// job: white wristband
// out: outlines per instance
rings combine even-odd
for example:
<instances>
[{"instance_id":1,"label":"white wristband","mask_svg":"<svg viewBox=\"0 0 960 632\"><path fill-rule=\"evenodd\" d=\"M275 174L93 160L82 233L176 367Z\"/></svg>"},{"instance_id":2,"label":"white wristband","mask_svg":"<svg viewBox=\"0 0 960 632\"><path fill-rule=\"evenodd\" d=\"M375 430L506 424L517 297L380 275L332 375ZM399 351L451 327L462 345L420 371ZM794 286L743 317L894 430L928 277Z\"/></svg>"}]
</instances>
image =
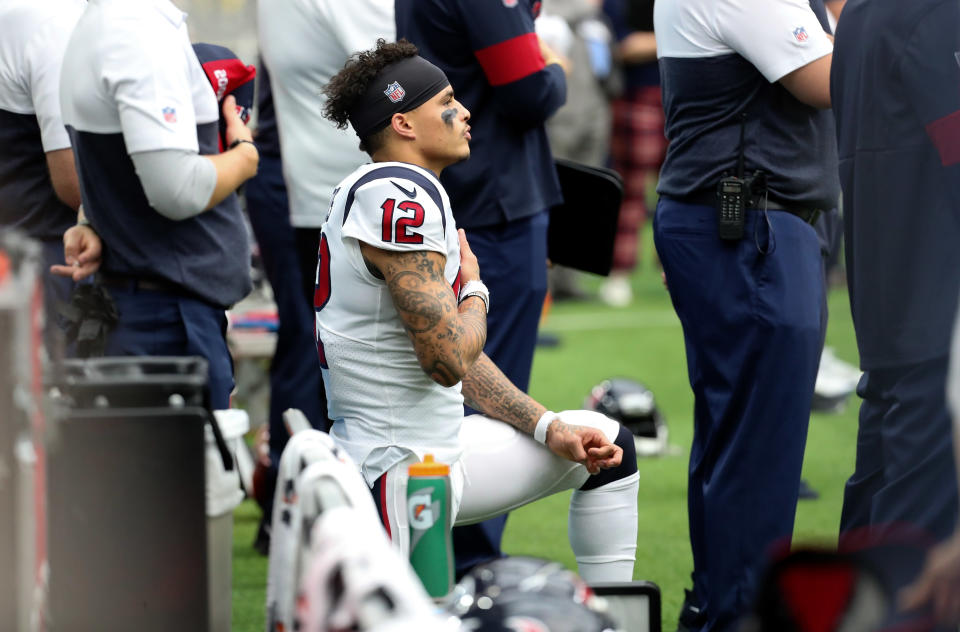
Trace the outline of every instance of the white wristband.
<instances>
[{"instance_id":1,"label":"white wristband","mask_svg":"<svg viewBox=\"0 0 960 632\"><path fill-rule=\"evenodd\" d=\"M554 420L559 419L559 414L548 410L540 418L534 430L533 437L536 441L542 444L545 444L548 427Z\"/></svg>"},{"instance_id":2,"label":"white wristband","mask_svg":"<svg viewBox=\"0 0 960 632\"><path fill-rule=\"evenodd\" d=\"M462 286L458 300L458 304L463 302L467 298L471 296L475 296L479 298L484 302L486 312L489 313L490 300L489 291L486 285L481 280L471 280Z\"/></svg>"}]
</instances>

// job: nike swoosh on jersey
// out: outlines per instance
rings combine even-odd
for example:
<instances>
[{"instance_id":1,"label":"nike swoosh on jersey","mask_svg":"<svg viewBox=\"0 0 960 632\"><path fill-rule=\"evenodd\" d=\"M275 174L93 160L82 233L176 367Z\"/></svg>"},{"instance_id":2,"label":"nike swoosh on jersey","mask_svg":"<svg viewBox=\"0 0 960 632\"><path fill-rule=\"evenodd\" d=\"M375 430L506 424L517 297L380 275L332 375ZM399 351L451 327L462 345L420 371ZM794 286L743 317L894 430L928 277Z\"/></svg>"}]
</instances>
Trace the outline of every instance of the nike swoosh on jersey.
<instances>
[{"instance_id":1,"label":"nike swoosh on jersey","mask_svg":"<svg viewBox=\"0 0 960 632\"><path fill-rule=\"evenodd\" d=\"M410 199L415 199L418 193L415 185L412 190L408 190L403 187L395 182L391 180L391 184L392 184L402 192Z\"/></svg>"}]
</instances>

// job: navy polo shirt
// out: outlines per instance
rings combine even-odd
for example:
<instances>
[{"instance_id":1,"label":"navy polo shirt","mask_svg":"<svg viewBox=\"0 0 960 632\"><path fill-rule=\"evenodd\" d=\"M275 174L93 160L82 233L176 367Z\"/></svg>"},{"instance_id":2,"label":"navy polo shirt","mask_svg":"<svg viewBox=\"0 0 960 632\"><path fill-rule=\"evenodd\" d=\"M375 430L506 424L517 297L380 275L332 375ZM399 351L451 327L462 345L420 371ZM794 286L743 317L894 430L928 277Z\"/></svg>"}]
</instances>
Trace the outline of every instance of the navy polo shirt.
<instances>
[{"instance_id":1,"label":"navy polo shirt","mask_svg":"<svg viewBox=\"0 0 960 632\"><path fill-rule=\"evenodd\" d=\"M396 0L397 38L406 38L419 48L420 55L444 70L459 101L471 111L471 157L467 161L445 168L440 178L451 199L458 226L469 229L492 226L534 215L563 201L543 123L566 101L566 79L560 65L545 66L534 29L534 15L541 3L530 0L479 2L472 0Z\"/></svg>"},{"instance_id":2,"label":"navy polo shirt","mask_svg":"<svg viewBox=\"0 0 960 632\"><path fill-rule=\"evenodd\" d=\"M232 194L214 207L186 220L172 221L150 207L129 154L170 149L208 154L218 154L218 109L215 93L188 39L183 14L167 0L90 0L70 39L65 56L60 89L63 117L73 141L85 212L104 243L103 272L168 281L214 305L225 308L241 300L251 289L248 240L236 194ZM171 186L176 186L176 174L169 174Z\"/></svg>"},{"instance_id":3,"label":"navy polo shirt","mask_svg":"<svg viewBox=\"0 0 960 632\"><path fill-rule=\"evenodd\" d=\"M852 310L863 369L873 369L918 362L947 355L960 285L960 40L960 4L955 0L849 0L839 22L831 83L839 143L841 181L843 185L847 272Z\"/></svg>"},{"instance_id":4,"label":"navy polo shirt","mask_svg":"<svg viewBox=\"0 0 960 632\"><path fill-rule=\"evenodd\" d=\"M832 46L825 32L829 27L822 0L807 3L785 0L657 0L654 6L666 132L669 145L658 186L658 193L678 198L704 191L714 191L720 178L736 170L742 114L746 114L745 166L748 173L758 169L767 172L770 199L802 207L832 209L839 198L835 133L831 112L804 105L777 82L785 75L831 53Z\"/></svg>"},{"instance_id":5,"label":"navy polo shirt","mask_svg":"<svg viewBox=\"0 0 960 632\"><path fill-rule=\"evenodd\" d=\"M46 153L72 147L60 114L59 91L60 68L67 40L84 7L82 0L51 0L43 2L32 0L7 0L0 4L0 113L0 227L17 228L33 238L44 240L59 240L67 228L76 223L76 212L61 202L54 191L46 161Z\"/></svg>"}]
</instances>

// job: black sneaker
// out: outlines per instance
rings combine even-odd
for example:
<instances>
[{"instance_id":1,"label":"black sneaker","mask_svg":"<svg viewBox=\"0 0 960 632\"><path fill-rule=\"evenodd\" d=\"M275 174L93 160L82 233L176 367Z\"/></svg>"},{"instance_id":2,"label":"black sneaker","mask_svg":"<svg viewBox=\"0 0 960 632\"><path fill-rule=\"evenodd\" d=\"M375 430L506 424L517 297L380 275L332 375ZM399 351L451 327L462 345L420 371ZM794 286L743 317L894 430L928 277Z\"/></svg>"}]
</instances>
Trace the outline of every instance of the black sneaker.
<instances>
[{"instance_id":1,"label":"black sneaker","mask_svg":"<svg viewBox=\"0 0 960 632\"><path fill-rule=\"evenodd\" d=\"M801 479L799 485L798 498L801 500L811 500L818 499L820 495L816 489L812 488L808 482L804 479Z\"/></svg>"},{"instance_id":2,"label":"black sneaker","mask_svg":"<svg viewBox=\"0 0 960 632\"><path fill-rule=\"evenodd\" d=\"M265 517L261 517L257 532L253 544L253 548L262 556L269 556L270 540L271 539L270 532L271 526Z\"/></svg>"},{"instance_id":3,"label":"black sneaker","mask_svg":"<svg viewBox=\"0 0 960 632\"><path fill-rule=\"evenodd\" d=\"M699 630L706 621L706 618L701 611L700 607L694 603L694 596L692 591L684 589L685 597L678 620L677 632L691 632L695 630Z\"/></svg>"},{"instance_id":4,"label":"black sneaker","mask_svg":"<svg viewBox=\"0 0 960 632\"><path fill-rule=\"evenodd\" d=\"M545 332L538 332L536 340L536 347L553 348L561 345L561 338L556 334Z\"/></svg>"}]
</instances>

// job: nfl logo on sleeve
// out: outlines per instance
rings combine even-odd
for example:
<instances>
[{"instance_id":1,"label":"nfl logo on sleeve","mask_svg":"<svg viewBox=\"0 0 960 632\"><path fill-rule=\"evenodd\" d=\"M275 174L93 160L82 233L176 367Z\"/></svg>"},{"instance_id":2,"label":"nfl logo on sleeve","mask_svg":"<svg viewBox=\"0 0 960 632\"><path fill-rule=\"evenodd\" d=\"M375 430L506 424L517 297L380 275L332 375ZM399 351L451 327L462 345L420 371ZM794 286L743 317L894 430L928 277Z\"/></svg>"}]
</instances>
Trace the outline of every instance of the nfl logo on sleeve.
<instances>
[{"instance_id":1,"label":"nfl logo on sleeve","mask_svg":"<svg viewBox=\"0 0 960 632\"><path fill-rule=\"evenodd\" d=\"M796 28L793 32L794 37L797 41L802 43L808 40L809 36L804 27L801 26Z\"/></svg>"},{"instance_id":2,"label":"nfl logo on sleeve","mask_svg":"<svg viewBox=\"0 0 960 632\"><path fill-rule=\"evenodd\" d=\"M177 121L176 110L170 106L162 108L162 112L164 120L168 123L176 123Z\"/></svg>"},{"instance_id":3,"label":"nfl logo on sleeve","mask_svg":"<svg viewBox=\"0 0 960 632\"><path fill-rule=\"evenodd\" d=\"M386 90L384 90L384 94L389 98L391 102L396 103L402 101L405 96L405 91L399 83L395 81L387 86Z\"/></svg>"}]
</instances>

